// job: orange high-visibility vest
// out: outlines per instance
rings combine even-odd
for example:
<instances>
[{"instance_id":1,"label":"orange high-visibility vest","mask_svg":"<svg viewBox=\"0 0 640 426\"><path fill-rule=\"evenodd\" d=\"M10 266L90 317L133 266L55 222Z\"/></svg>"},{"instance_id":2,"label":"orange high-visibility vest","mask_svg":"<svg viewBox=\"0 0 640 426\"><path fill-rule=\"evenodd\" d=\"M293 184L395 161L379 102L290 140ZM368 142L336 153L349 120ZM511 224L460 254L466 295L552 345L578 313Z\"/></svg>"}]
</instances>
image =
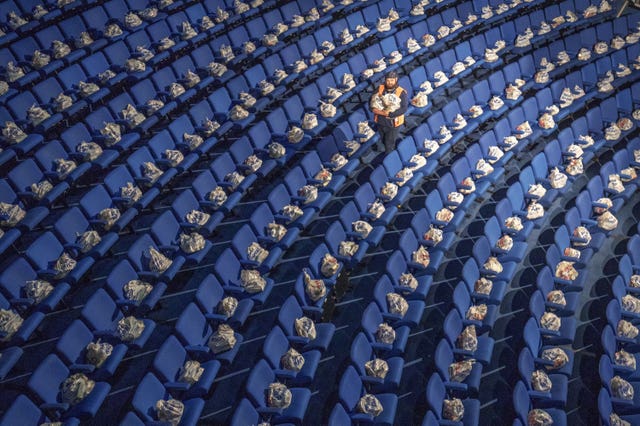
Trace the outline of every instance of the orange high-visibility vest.
<instances>
[{"instance_id":1,"label":"orange high-visibility vest","mask_svg":"<svg viewBox=\"0 0 640 426\"><path fill-rule=\"evenodd\" d=\"M404 124L404 114L403 114L392 119L394 127L397 127L403 124ZM402 87L398 86L395 90L395 95L400 98L401 94L405 91ZM378 89L378 96L382 96L385 90L385 86L384 85L380 85ZM378 114L374 114L374 122L378 122ZM386 117L389 118L391 117Z\"/></svg>"}]
</instances>

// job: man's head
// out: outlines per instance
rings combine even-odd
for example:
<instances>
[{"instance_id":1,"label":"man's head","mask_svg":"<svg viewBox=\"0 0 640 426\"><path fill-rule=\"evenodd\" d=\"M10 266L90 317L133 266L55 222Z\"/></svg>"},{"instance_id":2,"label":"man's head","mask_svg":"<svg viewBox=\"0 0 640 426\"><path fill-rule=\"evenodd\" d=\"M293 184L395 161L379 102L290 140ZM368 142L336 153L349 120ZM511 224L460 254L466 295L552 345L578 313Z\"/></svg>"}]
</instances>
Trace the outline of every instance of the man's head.
<instances>
[{"instance_id":1,"label":"man's head","mask_svg":"<svg viewBox=\"0 0 640 426\"><path fill-rule=\"evenodd\" d=\"M388 89L392 89L396 87L398 83L398 76L396 72L394 71L390 71L385 77L385 88Z\"/></svg>"}]
</instances>

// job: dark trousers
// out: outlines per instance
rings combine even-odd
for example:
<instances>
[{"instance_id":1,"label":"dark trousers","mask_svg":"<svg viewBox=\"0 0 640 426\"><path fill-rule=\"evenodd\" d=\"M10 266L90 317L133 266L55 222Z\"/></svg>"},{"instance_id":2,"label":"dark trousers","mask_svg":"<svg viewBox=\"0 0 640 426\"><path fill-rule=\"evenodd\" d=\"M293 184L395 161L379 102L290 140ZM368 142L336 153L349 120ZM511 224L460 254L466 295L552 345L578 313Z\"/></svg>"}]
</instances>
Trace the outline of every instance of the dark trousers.
<instances>
[{"instance_id":1,"label":"dark trousers","mask_svg":"<svg viewBox=\"0 0 640 426\"><path fill-rule=\"evenodd\" d=\"M399 127L378 126L378 130L380 134L385 149L385 153L388 154L395 149L396 141L399 131Z\"/></svg>"}]
</instances>

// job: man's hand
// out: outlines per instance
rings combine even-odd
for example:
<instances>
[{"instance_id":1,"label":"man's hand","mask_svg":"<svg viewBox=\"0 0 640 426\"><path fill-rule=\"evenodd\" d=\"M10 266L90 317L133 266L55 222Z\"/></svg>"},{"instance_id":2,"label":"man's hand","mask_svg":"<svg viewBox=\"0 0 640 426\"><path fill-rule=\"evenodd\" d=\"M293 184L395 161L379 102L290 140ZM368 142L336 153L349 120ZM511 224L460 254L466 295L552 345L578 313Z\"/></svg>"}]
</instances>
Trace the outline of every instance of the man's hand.
<instances>
[{"instance_id":1,"label":"man's hand","mask_svg":"<svg viewBox=\"0 0 640 426\"><path fill-rule=\"evenodd\" d=\"M382 110L374 108L373 110L372 110L374 114L382 116L386 116L385 117L389 115L387 111L386 110Z\"/></svg>"}]
</instances>

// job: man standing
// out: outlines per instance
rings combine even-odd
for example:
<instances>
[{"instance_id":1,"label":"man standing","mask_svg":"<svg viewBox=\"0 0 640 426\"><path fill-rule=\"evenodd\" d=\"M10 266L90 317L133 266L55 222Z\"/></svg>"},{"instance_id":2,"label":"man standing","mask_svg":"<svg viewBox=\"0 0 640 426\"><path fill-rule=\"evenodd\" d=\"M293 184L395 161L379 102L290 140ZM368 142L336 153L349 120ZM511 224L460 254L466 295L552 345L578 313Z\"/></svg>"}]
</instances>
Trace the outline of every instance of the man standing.
<instances>
[{"instance_id":1,"label":"man standing","mask_svg":"<svg viewBox=\"0 0 640 426\"><path fill-rule=\"evenodd\" d=\"M385 154L388 154L395 149L396 141L400 127L404 124L404 116L408 107L408 98L406 90L398 85L398 76L395 71L391 71L386 75L384 84L380 85L372 97L371 108L385 149ZM395 95L395 99L394 97L388 95ZM397 102L388 102L392 100ZM399 106L397 101L399 98Z\"/></svg>"}]
</instances>

